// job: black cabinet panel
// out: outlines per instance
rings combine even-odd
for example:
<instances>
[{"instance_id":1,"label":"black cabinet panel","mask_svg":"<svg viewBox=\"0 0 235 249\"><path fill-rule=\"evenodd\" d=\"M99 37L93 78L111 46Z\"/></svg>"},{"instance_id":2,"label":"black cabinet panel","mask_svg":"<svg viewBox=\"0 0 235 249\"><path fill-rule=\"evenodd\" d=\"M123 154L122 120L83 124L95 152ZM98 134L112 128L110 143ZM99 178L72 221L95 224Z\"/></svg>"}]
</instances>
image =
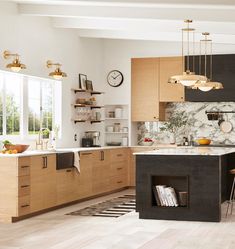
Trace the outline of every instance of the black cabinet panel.
<instances>
[{"instance_id":1,"label":"black cabinet panel","mask_svg":"<svg viewBox=\"0 0 235 249\"><path fill-rule=\"evenodd\" d=\"M210 102L235 101L235 54L224 54L222 55L213 55L212 60L213 58L213 81L217 81L223 83L224 89L220 90L212 90L208 92L203 92L199 90L185 89L185 100L195 102ZM199 72L199 56L195 56L195 70L198 75ZM204 58L202 57L202 68L204 68ZM208 56L208 69L210 65L210 61ZM204 70L202 70L201 74L204 74Z\"/></svg>"}]
</instances>

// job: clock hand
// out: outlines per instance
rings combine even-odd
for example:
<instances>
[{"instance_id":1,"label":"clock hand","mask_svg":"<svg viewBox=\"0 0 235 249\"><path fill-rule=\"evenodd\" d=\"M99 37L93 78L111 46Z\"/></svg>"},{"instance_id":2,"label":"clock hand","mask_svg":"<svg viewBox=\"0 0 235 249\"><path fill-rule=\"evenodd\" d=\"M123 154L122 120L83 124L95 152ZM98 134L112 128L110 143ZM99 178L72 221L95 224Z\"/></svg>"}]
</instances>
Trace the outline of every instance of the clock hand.
<instances>
[{"instance_id":1,"label":"clock hand","mask_svg":"<svg viewBox=\"0 0 235 249\"><path fill-rule=\"evenodd\" d=\"M120 74L114 78L115 79L119 77L120 75Z\"/></svg>"}]
</instances>

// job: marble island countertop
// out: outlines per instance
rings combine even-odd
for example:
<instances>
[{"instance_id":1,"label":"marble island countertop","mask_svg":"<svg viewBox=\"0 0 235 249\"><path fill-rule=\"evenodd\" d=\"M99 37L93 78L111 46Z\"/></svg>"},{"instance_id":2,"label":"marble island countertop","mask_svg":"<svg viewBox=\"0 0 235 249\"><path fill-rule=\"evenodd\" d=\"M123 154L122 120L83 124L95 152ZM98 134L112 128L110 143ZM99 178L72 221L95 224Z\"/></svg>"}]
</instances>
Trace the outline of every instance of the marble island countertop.
<instances>
[{"instance_id":1,"label":"marble island countertop","mask_svg":"<svg viewBox=\"0 0 235 249\"><path fill-rule=\"evenodd\" d=\"M216 156L220 156L228 154L235 153L235 148L215 147L179 147L175 148L171 148L157 149L150 151L141 152L133 153L135 155L201 155Z\"/></svg>"}]
</instances>

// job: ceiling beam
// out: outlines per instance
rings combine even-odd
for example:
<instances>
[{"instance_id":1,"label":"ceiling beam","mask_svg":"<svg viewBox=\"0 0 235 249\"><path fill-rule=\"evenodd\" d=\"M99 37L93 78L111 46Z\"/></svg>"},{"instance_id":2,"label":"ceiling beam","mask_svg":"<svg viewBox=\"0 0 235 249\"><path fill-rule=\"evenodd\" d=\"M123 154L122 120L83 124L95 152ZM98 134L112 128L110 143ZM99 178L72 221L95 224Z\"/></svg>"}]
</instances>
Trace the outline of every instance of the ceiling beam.
<instances>
[{"instance_id":1,"label":"ceiling beam","mask_svg":"<svg viewBox=\"0 0 235 249\"><path fill-rule=\"evenodd\" d=\"M140 40L159 41L180 42L181 42L181 34L176 32L144 32L144 33L132 31L110 30L104 30L82 29L78 29L78 34L80 37L93 38L117 39ZM211 36L214 45L215 44L235 45L235 35L215 34ZM202 38L201 34L196 34L195 40L198 41ZM199 46L198 42L197 43Z\"/></svg>"},{"instance_id":2,"label":"ceiling beam","mask_svg":"<svg viewBox=\"0 0 235 249\"><path fill-rule=\"evenodd\" d=\"M122 7L86 6L73 6L51 5L27 4L19 4L19 12L24 15L40 16L61 17L90 17L113 18L136 19L157 19L180 20L187 19L189 18L194 20L224 22L235 22L235 5L221 11L221 9L203 7L205 8L199 8L195 6L190 8L184 8L182 5L177 7L170 7L159 6L154 8L144 7L146 8L132 7Z\"/></svg>"}]
</instances>

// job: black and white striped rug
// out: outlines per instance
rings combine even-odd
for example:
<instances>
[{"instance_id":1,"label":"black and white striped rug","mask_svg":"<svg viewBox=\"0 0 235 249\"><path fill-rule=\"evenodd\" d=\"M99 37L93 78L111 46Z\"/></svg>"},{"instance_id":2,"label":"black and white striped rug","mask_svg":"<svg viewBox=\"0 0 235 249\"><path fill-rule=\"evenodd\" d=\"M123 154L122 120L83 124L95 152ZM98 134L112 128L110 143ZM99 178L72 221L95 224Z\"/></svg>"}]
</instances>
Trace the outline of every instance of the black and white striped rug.
<instances>
[{"instance_id":1,"label":"black and white striped rug","mask_svg":"<svg viewBox=\"0 0 235 249\"><path fill-rule=\"evenodd\" d=\"M116 198L93 205L90 206L67 214L65 215L84 216L108 217L117 218L133 211L135 211L136 203L135 199L135 195L125 195Z\"/></svg>"}]
</instances>

